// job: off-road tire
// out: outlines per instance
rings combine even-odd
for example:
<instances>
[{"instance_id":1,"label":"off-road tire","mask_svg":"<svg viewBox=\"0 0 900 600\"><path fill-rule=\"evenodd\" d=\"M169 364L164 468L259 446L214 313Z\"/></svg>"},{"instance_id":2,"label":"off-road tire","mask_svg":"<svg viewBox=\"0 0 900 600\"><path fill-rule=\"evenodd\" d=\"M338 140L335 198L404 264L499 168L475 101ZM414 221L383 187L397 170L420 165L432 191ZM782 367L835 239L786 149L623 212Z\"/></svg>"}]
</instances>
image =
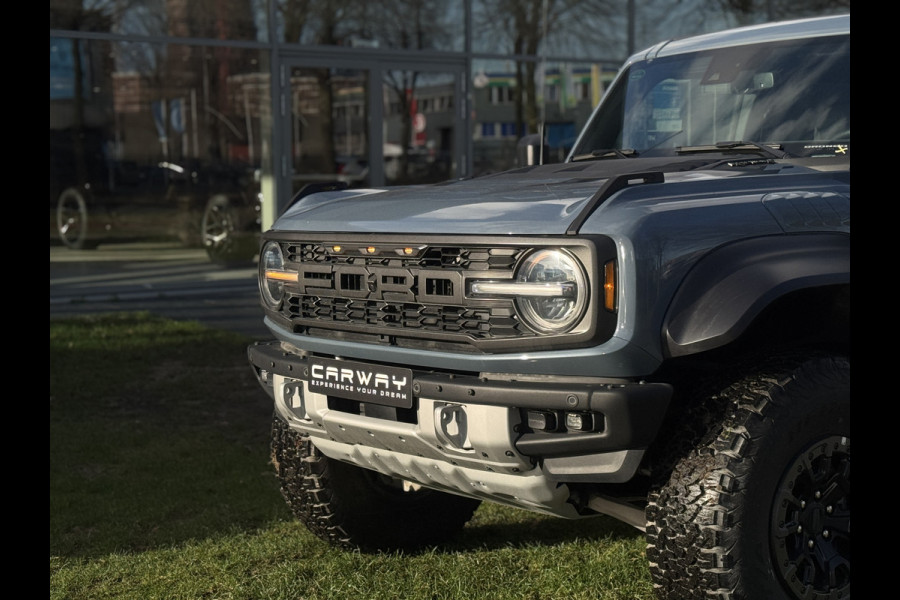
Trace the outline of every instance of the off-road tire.
<instances>
[{"instance_id":1,"label":"off-road tire","mask_svg":"<svg viewBox=\"0 0 900 600\"><path fill-rule=\"evenodd\" d=\"M441 544L460 532L481 503L477 500L422 488L405 491L403 482L385 477L377 473L329 458L320 453L307 436L291 430L281 418L275 414L272 427L272 459L281 487L281 492L295 517L318 537L336 547L366 551L412 550Z\"/></svg>"},{"instance_id":2,"label":"off-road tire","mask_svg":"<svg viewBox=\"0 0 900 600\"><path fill-rule=\"evenodd\" d=\"M809 360L790 372L769 367L732 385L712 399L710 407L728 406L717 426L677 460L668 480L651 488L647 509L647 555L657 596L664 600L708 598L754 600L850 598L850 359L829 357Z\"/></svg>"},{"instance_id":3,"label":"off-road tire","mask_svg":"<svg viewBox=\"0 0 900 600\"><path fill-rule=\"evenodd\" d=\"M56 219L57 223L57 233L61 242L69 248L82 250L95 249L98 245L98 241L90 238L89 233L90 216L86 199L82 191L75 187L69 187L62 191L57 201Z\"/></svg>"}]
</instances>

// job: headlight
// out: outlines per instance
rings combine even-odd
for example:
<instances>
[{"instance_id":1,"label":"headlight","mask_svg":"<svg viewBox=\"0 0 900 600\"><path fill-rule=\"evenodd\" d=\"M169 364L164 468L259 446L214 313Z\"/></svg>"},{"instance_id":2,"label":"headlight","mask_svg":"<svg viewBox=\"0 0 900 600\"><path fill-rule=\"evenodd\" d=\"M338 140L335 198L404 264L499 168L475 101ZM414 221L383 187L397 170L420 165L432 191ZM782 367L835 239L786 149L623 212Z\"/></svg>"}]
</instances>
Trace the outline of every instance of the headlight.
<instances>
[{"instance_id":1,"label":"headlight","mask_svg":"<svg viewBox=\"0 0 900 600\"><path fill-rule=\"evenodd\" d=\"M516 298L516 303L522 317L528 325L542 332L557 333L568 331L582 318L587 304L587 295L588 289L583 271L576 259L562 250L540 250L528 256L517 270L516 279L520 285L537 286L533 295L522 295ZM538 292L542 287L544 292Z\"/></svg>"},{"instance_id":2,"label":"headlight","mask_svg":"<svg viewBox=\"0 0 900 600\"><path fill-rule=\"evenodd\" d=\"M266 305L272 308L278 308L284 296L284 282L289 281L297 281L297 274L284 271L284 258L279 244L275 242L268 242L264 247L260 255L259 264L259 284L261 295Z\"/></svg>"},{"instance_id":3,"label":"headlight","mask_svg":"<svg viewBox=\"0 0 900 600\"><path fill-rule=\"evenodd\" d=\"M560 249L544 249L532 253L524 259L517 269L515 282L500 282L478 281L472 283L470 291L473 296L508 296L514 299L519 314L526 326L543 333L564 333L574 328L584 315L588 302L588 286L584 271L579 262L569 253Z\"/></svg>"}]
</instances>

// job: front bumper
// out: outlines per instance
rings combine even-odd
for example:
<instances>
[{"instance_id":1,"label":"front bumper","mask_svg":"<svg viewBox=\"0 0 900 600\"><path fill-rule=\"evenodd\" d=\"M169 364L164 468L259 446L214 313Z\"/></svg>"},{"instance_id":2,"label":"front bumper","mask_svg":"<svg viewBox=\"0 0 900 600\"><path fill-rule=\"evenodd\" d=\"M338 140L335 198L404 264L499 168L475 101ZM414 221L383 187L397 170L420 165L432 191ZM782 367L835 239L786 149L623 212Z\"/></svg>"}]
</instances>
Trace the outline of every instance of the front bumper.
<instances>
[{"instance_id":1,"label":"front bumper","mask_svg":"<svg viewBox=\"0 0 900 600\"><path fill-rule=\"evenodd\" d=\"M649 443L655 438L670 400L672 389L666 384L581 377L557 377L497 374L466 375L436 371L412 371L412 400L408 408L336 398L310 389L311 355L274 341L257 343L248 347L248 357L261 385L274 400L276 411L292 428L310 436L321 452L332 458L450 492L497 501L555 515L573 517L565 484L578 482L619 483L631 480ZM591 431L571 431L561 426L545 432L535 428L535 417L564 422L567 415L590 415Z\"/></svg>"}]
</instances>

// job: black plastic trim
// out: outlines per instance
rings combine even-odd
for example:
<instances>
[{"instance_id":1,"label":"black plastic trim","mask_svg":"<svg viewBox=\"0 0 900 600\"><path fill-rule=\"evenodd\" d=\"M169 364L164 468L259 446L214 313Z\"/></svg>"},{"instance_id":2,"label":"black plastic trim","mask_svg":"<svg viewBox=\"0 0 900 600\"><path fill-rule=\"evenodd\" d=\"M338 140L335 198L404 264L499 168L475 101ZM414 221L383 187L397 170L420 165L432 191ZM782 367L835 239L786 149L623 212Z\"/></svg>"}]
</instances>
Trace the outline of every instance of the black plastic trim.
<instances>
[{"instance_id":1,"label":"black plastic trim","mask_svg":"<svg viewBox=\"0 0 900 600\"><path fill-rule=\"evenodd\" d=\"M469 375L414 372L413 389L414 396L456 403L501 406L513 408L570 411L591 411L604 414L604 430L599 433L539 433L523 435L516 446L523 454L531 456L559 456L647 447L656 435L671 399L672 388L669 384L606 380L590 381L560 378L552 381L510 380L491 380ZM278 341L256 343L248 347L248 357L260 377L261 370L302 381L309 378L309 362L306 357L286 352ZM271 380L259 381L271 396Z\"/></svg>"},{"instance_id":2,"label":"black plastic trim","mask_svg":"<svg viewBox=\"0 0 900 600\"><path fill-rule=\"evenodd\" d=\"M763 310L775 300L793 291L850 282L850 235L842 233L804 233L747 239L723 246L702 258L687 275L675 295L663 324L663 347L669 357L683 356L723 346L735 340Z\"/></svg>"},{"instance_id":3,"label":"black plastic trim","mask_svg":"<svg viewBox=\"0 0 900 600\"><path fill-rule=\"evenodd\" d=\"M603 414L605 429L600 432L587 433L573 432L558 434L532 433L523 435L516 443L517 449L523 454L531 456L561 456L632 449L647 448L657 436L670 401L673 387L664 383L631 383L623 385L592 390L589 410Z\"/></svg>"},{"instance_id":4,"label":"black plastic trim","mask_svg":"<svg viewBox=\"0 0 900 600\"><path fill-rule=\"evenodd\" d=\"M651 171L636 173L624 174L612 177L606 180L588 202L578 215L568 227L566 234L572 236L577 235L580 229L596 208L615 193L629 186L642 184L657 183L663 183L665 178L663 171Z\"/></svg>"}]
</instances>

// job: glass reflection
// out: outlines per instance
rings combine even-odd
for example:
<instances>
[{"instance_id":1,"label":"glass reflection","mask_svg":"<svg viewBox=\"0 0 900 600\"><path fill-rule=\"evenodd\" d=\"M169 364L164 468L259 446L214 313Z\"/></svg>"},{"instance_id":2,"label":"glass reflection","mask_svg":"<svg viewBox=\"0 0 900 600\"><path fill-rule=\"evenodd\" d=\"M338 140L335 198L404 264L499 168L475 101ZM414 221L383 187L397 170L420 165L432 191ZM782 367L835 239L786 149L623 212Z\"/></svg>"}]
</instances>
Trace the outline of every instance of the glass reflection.
<instances>
[{"instance_id":1,"label":"glass reflection","mask_svg":"<svg viewBox=\"0 0 900 600\"><path fill-rule=\"evenodd\" d=\"M262 75L260 53L232 48L96 41L51 38L50 133L50 200L51 238L73 248L90 248L111 240L158 238L176 239L187 245L204 245L213 260L229 261L255 244L259 204L257 177L262 147L262 120L270 110L268 75Z\"/></svg>"},{"instance_id":2,"label":"glass reflection","mask_svg":"<svg viewBox=\"0 0 900 600\"><path fill-rule=\"evenodd\" d=\"M293 68L290 75L292 193L296 193L306 185L338 181L350 187L368 186L369 178L368 140L369 122L367 108L368 72L354 69L320 68Z\"/></svg>"},{"instance_id":3,"label":"glass reflection","mask_svg":"<svg viewBox=\"0 0 900 600\"><path fill-rule=\"evenodd\" d=\"M404 70L393 70L385 73L383 89L385 98L384 147L385 175L388 184L434 183L447 180L456 175L456 166L454 160L456 120L455 113L455 76L451 73L427 73Z\"/></svg>"},{"instance_id":4,"label":"glass reflection","mask_svg":"<svg viewBox=\"0 0 900 600\"><path fill-rule=\"evenodd\" d=\"M538 61L475 61L473 68L473 94L475 119L473 125L474 171L476 175L514 168L521 163L518 144L522 136L542 133L544 142L543 163L563 161L574 143L576 137L617 72L618 64Z\"/></svg>"},{"instance_id":5,"label":"glass reflection","mask_svg":"<svg viewBox=\"0 0 900 600\"><path fill-rule=\"evenodd\" d=\"M447 50L460 51L464 50L465 3L440 0L307 0L276 0L276 26L280 39L288 43L307 45L343 46L347 47L416 50Z\"/></svg>"},{"instance_id":6,"label":"glass reflection","mask_svg":"<svg viewBox=\"0 0 900 600\"><path fill-rule=\"evenodd\" d=\"M520 0L472 0L473 51L477 52L546 57L565 56L575 59L603 60L614 61L624 54L627 18L627 0L546 0L535 2L524 2Z\"/></svg>"},{"instance_id":7,"label":"glass reflection","mask_svg":"<svg viewBox=\"0 0 900 600\"><path fill-rule=\"evenodd\" d=\"M50 29L115 33L135 36L168 36L230 40L245 40L267 41L267 0L50 0Z\"/></svg>"}]
</instances>

